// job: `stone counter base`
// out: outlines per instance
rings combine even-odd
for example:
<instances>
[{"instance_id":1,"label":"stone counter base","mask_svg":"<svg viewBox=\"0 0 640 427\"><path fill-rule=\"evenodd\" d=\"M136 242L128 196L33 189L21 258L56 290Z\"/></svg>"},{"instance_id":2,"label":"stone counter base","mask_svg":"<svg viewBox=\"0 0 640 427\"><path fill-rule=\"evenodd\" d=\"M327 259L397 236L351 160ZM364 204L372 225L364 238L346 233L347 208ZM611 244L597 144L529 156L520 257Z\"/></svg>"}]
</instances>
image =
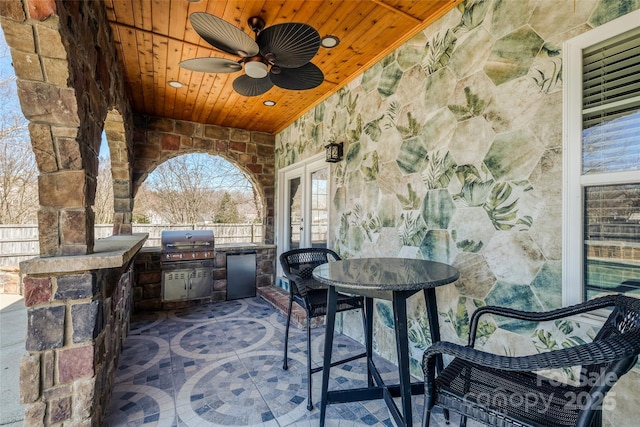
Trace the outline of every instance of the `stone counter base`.
<instances>
[{"instance_id":1,"label":"stone counter base","mask_svg":"<svg viewBox=\"0 0 640 427\"><path fill-rule=\"evenodd\" d=\"M134 262L135 277L133 287L133 308L135 312L177 309L195 305L227 300L227 264L226 256L228 252L256 252L256 284L257 292L260 288L274 285L275 272L275 259L276 249L274 245L253 245L249 247L239 247L227 246L215 249L216 255L214 263L214 280L212 292L209 297L196 299L172 301L162 301L162 283L161 258L160 248L145 248L139 252Z\"/></svg>"}]
</instances>

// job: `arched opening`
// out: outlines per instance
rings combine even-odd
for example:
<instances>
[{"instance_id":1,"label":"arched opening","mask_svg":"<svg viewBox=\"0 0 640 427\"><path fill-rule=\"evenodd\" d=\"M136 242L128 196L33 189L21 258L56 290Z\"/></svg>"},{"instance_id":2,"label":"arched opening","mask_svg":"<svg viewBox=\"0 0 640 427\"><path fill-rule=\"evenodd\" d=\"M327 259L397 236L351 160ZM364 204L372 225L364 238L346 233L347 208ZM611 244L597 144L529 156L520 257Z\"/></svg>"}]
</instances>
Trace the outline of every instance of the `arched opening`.
<instances>
[{"instance_id":1,"label":"arched opening","mask_svg":"<svg viewBox=\"0 0 640 427\"><path fill-rule=\"evenodd\" d=\"M130 139L132 138L132 128L128 127L120 111L112 107L108 112L105 120L100 149L98 154L99 160L96 201L94 207L101 203L104 207L105 216L99 217L96 211L96 224L101 224L100 220L104 220L106 224L112 224L112 234L116 235L132 233L131 221L133 200L131 176L131 165L132 159ZM108 234L108 227L104 227Z\"/></svg>"},{"instance_id":2,"label":"arched opening","mask_svg":"<svg viewBox=\"0 0 640 427\"><path fill-rule=\"evenodd\" d=\"M264 238L262 227L263 207L263 198L256 183L252 182L251 176L232 163L220 156L203 153L191 153L173 157L157 166L147 177L137 191L132 215L134 231L142 231L147 224L150 235L149 244L153 245L155 240L154 229L181 226L200 229L209 228L214 229L218 243L237 243L241 242L262 243Z\"/></svg>"},{"instance_id":3,"label":"arched opening","mask_svg":"<svg viewBox=\"0 0 640 427\"><path fill-rule=\"evenodd\" d=\"M114 205L113 182L111 170L111 161L106 132L103 130L101 138L101 144L98 157L98 173L96 187L96 194L93 208L95 217L96 237L106 237L112 234L112 226L114 219Z\"/></svg>"}]
</instances>

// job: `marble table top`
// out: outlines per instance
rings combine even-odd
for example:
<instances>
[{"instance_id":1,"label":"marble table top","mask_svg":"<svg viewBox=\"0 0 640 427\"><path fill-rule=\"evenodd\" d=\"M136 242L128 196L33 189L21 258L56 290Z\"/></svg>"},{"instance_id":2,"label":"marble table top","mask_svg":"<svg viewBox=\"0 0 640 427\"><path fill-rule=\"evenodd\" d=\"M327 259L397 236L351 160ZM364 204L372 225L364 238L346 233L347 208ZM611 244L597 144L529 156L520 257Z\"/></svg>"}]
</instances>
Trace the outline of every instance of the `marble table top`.
<instances>
[{"instance_id":1,"label":"marble table top","mask_svg":"<svg viewBox=\"0 0 640 427\"><path fill-rule=\"evenodd\" d=\"M325 285L335 286L338 291L360 294L367 294L380 292L384 294L391 291L414 291L429 288L433 288L456 281L460 277L457 269L447 264L428 260L401 258L360 258L331 262L318 266L313 272L314 278Z\"/></svg>"}]
</instances>

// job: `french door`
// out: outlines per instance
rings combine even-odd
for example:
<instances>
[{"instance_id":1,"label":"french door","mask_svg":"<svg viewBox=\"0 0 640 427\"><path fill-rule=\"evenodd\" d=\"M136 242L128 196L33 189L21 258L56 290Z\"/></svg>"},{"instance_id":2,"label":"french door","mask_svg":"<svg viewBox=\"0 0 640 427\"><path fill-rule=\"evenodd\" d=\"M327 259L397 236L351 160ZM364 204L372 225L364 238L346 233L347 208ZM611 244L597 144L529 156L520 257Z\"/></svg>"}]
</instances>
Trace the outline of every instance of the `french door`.
<instances>
[{"instance_id":1,"label":"french door","mask_svg":"<svg viewBox=\"0 0 640 427\"><path fill-rule=\"evenodd\" d=\"M294 165L281 171L279 177L280 200L279 209L278 246L279 253L292 249L311 247L327 247L329 216L328 202L329 196L329 166L324 160L324 154L321 158L315 157L306 162Z\"/></svg>"}]
</instances>

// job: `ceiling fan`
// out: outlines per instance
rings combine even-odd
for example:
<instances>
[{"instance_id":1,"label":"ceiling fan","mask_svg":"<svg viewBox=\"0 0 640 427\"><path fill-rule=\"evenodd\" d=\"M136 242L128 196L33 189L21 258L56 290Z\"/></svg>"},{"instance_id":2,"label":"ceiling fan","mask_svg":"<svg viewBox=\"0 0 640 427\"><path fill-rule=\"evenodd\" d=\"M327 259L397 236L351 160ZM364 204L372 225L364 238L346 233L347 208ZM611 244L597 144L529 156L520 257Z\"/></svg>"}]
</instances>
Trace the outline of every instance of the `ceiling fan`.
<instances>
[{"instance_id":1,"label":"ceiling fan","mask_svg":"<svg viewBox=\"0 0 640 427\"><path fill-rule=\"evenodd\" d=\"M234 90L244 96L255 96L263 94L274 86L290 90L307 90L317 87L323 82L324 74L318 67L309 61L317 54L321 41L319 34L312 26L302 23L282 23L265 28L265 21L259 17L252 17L247 21L255 36L255 41L239 28L216 16L203 12L196 12L190 15L190 21L195 31L206 41L218 50L241 57L237 61L216 57L193 58L180 62L179 66L193 71L213 73L230 73L242 70L244 64L244 73L233 81Z\"/></svg>"}]
</instances>

